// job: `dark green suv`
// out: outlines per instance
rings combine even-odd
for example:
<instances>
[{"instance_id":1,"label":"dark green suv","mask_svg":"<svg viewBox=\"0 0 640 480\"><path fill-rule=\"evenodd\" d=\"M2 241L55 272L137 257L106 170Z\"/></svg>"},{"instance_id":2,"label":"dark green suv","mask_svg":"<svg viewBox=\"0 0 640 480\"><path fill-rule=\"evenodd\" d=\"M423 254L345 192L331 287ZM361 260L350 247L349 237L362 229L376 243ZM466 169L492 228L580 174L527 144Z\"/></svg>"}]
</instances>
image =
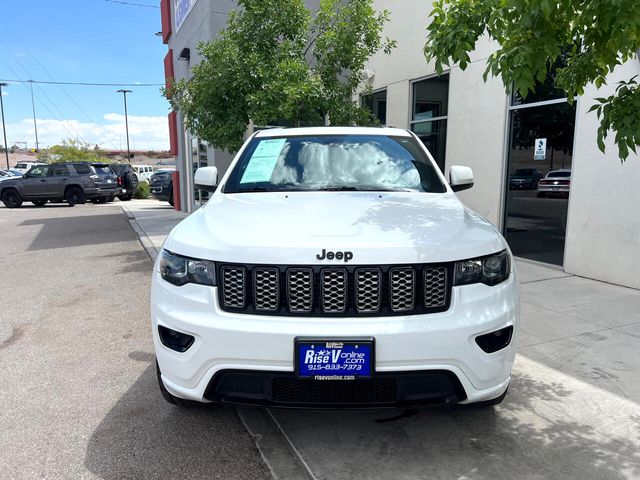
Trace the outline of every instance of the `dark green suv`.
<instances>
[{"instance_id":1,"label":"dark green suv","mask_svg":"<svg viewBox=\"0 0 640 480\"><path fill-rule=\"evenodd\" d=\"M113 199L117 192L117 177L109 168L99 169L87 163L61 163L57 164L34 166L22 177L0 181L0 198L6 207L15 208L20 207L24 201L30 201L37 206L43 206L49 201L65 201L71 206L78 204L83 204L88 200L99 202L105 200Z\"/></svg>"}]
</instances>

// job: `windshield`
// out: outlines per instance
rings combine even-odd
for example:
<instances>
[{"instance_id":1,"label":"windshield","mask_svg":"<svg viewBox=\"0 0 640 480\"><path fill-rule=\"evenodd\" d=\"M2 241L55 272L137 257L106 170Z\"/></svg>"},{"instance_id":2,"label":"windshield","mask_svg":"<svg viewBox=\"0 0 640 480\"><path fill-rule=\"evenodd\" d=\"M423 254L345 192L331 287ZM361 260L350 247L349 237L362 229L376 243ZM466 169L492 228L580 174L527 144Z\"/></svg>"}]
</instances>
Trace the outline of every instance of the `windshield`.
<instances>
[{"instance_id":1,"label":"windshield","mask_svg":"<svg viewBox=\"0 0 640 480\"><path fill-rule=\"evenodd\" d=\"M276 191L410 191L444 193L446 189L420 145L411 137L394 137L382 135L320 135L277 138L256 138L249 144L231 173L224 189L225 193Z\"/></svg>"},{"instance_id":2,"label":"windshield","mask_svg":"<svg viewBox=\"0 0 640 480\"><path fill-rule=\"evenodd\" d=\"M550 178L553 177L569 177L571 176L571 172L569 171L558 171L554 172L551 172L546 176Z\"/></svg>"}]
</instances>

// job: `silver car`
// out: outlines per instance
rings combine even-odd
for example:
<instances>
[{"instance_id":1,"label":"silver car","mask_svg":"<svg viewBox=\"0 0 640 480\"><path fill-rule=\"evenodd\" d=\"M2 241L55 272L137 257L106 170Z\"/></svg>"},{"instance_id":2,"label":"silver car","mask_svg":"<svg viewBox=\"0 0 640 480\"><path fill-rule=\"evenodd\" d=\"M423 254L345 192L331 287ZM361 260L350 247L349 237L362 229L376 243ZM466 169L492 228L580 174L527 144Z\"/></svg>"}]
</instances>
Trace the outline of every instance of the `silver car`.
<instances>
[{"instance_id":1,"label":"silver car","mask_svg":"<svg viewBox=\"0 0 640 480\"><path fill-rule=\"evenodd\" d=\"M545 177L538 182L537 191L537 197L541 198L553 196L559 196L568 198L570 189L571 177L571 169L559 169L557 170L553 170L547 173Z\"/></svg>"}]
</instances>

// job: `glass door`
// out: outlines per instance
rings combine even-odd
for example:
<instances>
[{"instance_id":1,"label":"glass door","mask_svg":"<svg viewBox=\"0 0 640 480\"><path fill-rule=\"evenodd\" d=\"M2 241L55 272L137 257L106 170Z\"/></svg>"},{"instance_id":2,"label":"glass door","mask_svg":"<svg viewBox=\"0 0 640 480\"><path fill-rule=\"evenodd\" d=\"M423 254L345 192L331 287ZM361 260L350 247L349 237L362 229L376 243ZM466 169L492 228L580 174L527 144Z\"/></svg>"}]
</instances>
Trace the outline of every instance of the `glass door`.
<instances>
[{"instance_id":1,"label":"glass door","mask_svg":"<svg viewBox=\"0 0 640 480\"><path fill-rule=\"evenodd\" d=\"M191 141L192 167L192 174L195 175L195 172L198 168L208 166L208 146L206 142L201 141L197 138L193 137ZM194 187L194 192L195 196L194 200L196 206L201 206L209 199L209 192L204 190L198 189Z\"/></svg>"},{"instance_id":2,"label":"glass door","mask_svg":"<svg viewBox=\"0 0 640 480\"><path fill-rule=\"evenodd\" d=\"M529 104L516 101L510 110L510 145L508 159L507 189L505 215L505 235L514 255L546 263L563 265L568 201L570 192L573 145L576 108L560 98Z\"/></svg>"}]
</instances>

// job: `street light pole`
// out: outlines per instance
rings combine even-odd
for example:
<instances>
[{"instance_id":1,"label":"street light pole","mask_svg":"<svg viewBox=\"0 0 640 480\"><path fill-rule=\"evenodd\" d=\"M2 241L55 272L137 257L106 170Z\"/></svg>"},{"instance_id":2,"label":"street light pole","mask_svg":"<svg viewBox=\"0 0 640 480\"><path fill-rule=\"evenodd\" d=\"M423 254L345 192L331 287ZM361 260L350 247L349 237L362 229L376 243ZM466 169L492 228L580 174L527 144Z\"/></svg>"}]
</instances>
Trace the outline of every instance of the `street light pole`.
<instances>
[{"instance_id":1,"label":"street light pole","mask_svg":"<svg viewBox=\"0 0 640 480\"><path fill-rule=\"evenodd\" d=\"M133 91L129 90L122 89L117 91L118 93L122 93L124 98L125 121L126 132L127 148L127 160L130 164L131 163L131 159L129 142L128 123L127 101L126 97L127 93L133 93L131 92Z\"/></svg>"},{"instance_id":2,"label":"street light pole","mask_svg":"<svg viewBox=\"0 0 640 480\"><path fill-rule=\"evenodd\" d=\"M6 83L0 83L0 109L2 117L2 121L4 140L4 145L6 161L7 169L10 168L9 164L8 149L6 133L5 121L3 104L2 93L2 88L9 85Z\"/></svg>"},{"instance_id":3,"label":"street light pole","mask_svg":"<svg viewBox=\"0 0 640 480\"><path fill-rule=\"evenodd\" d=\"M34 124L35 135L35 139L36 151L39 151L38 133L37 129L37 125L35 107L34 97L33 90L33 80L29 80L31 90L32 108Z\"/></svg>"}]
</instances>

